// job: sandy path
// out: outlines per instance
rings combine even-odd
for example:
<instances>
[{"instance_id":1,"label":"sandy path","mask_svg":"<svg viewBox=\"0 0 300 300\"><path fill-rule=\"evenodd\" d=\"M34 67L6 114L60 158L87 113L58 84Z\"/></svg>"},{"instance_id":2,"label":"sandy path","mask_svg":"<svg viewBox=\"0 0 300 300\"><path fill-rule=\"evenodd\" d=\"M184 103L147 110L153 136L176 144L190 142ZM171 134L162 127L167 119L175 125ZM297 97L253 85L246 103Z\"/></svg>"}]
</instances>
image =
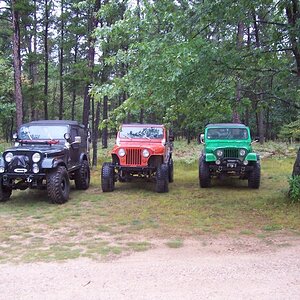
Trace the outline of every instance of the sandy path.
<instances>
[{"instance_id":1,"label":"sandy path","mask_svg":"<svg viewBox=\"0 0 300 300\"><path fill-rule=\"evenodd\" d=\"M232 246L232 243L213 243L203 246L203 243L192 241L186 242L184 247L177 249L171 249L163 245L143 253L137 253L108 262L99 262L83 259L74 260L61 263L41 263L14 265L10 264L0 265L0 299L75 299L197 299L300 299L300 240L288 245L268 248L258 252L252 247Z\"/></svg>"}]
</instances>

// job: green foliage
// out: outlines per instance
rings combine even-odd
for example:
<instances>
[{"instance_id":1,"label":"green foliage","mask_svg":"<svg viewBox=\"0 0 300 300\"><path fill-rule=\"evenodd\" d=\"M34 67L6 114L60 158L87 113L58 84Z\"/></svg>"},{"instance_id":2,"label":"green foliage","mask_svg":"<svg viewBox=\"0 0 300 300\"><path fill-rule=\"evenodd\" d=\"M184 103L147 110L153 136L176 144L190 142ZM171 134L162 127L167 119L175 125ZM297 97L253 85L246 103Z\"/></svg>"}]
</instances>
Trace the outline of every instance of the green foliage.
<instances>
[{"instance_id":1,"label":"green foliage","mask_svg":"<svg viewBox=\"0 0 300 300\"><path fill-rule=\"evenodd\" d=\"M168 241L166 244L169 248L178 248L183 247L184 243L183 245L183 240L179 238L180 239L176 239Z\"/></svg>"},{"instance_id":2,"label":"green foliage","mask_svg":"<svg viewBox=\"0 0 300 300\"><path fill-rule=\"evenodd\" d=\"M48 94L44 95L45 50L44 41L46 21L45 3L23 0L16 3L20 16L20 39L22 58L22 79L25 121L44 117L44 103L48 103L49 118L56 118L61 99L60 82L62 82L64 118L81 119L85 87L90 84L92 100L91 114L96 111L97 102L103 103L103 96L109 97L108 117L101 116L102 128L108 125L114 128L121 122L151 122L171 125L175 132L192 138L209 122L231 122L234 112L238 113L242 122L248 123L253 131L257 131L258 116L262 110L267 138L275 139L282 125L296 121L300 104L299 73L296 58L299 41L299 11L293 15L294 24L286 15L291 6L292 1L253 0L189 1L163 0L159 1L100 1L100 10L96 11L96 1L66 0L60 3L63 7L63 14L59 14L58 2L49 0L48 46L49 68ZM11 37L11 12L8 6L0 10L0 90L1 104L0 123L7 126L1 126L3 135L8 135L9 128L13 128L13 84ZM64 50L63 77L59 76L59 48ZM96 58L94 63L88 61L90 45L96 45ZM238 25L243 25L243 31L237 47ZM294 129L289 135L294 138L299 138ZM91 25L98 23L96 30L91 32ZM96 120L95 113L90 119Z\"/></svg>"},{"instance_id":3,"label":"green foliage","mask_svg":"<svg viewBox=\"0 0 300 300\"><path fill-rule=\"evenodd\" d=\"M256 113L264 108L269 138L276 136L281 125L288 121L292 121L297 112L290 109L299 102L299 81L290 71L293 58L290 54L285 55L288 33L285 27L278 25L286 22L285 5L275 8L276 4L269 0L241 1L226 0L221 2L207 1L193 3L182 1L145 1L143 6L133 9L129 7L122 18L98 29L96 33L101 48L105 49L108 40L113 47L104 61L112 70L111 80L105 83L95 85L92 94L100 99L106 94L116 102L120 94L125 93L130 100L112 107L111 117L115 125L129 118L133 121L137 121L141 110L146 112L145 121L163 122L167 124L172 124L175 131L187 131L194 134L208 122L231 122L233 110L237 110L242 119L247 117L251 126L256 127ZM244 24L244 43L239 49L236 45L237 26L240 21ZM116 16L116 6L115 2L102 6L101 16ZM240 102L236 101L238 79L242 88ZM257 21L263 14L264 22L254 24L254 15ZM253 33L246 36L246 27Z\"/></svg>"},{"instance_id":4,"label":"green foliage","mask_svg":"<svg viewBox=\"0 0 300 300\"><path fill-rule=\"evenodd\" d=\"M288 179L289 185L289 196L292 202L300 202L300 176L298 175L294 176L293 176Z\"/></svg>"},{"instance_id":5,"label":"green foliage","mask_svg":"<svg viewBox=\"0 0 300 300\"><path fill-rule=\"evenodd\" d=\"M292 139L296 140L300 140L300 119L297 120L288 124L283 125L279 133L279 137L283 139L289 140Z\"/></svg>"}]
</instances>

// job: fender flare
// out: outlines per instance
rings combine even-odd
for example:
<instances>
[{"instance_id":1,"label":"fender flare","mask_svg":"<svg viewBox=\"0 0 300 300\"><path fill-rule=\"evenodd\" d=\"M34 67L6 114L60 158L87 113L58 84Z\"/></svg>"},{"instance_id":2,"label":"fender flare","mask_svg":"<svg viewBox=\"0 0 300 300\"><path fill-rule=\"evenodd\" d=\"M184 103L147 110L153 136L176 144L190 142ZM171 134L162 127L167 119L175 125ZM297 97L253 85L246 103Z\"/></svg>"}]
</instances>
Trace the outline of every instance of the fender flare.
<instances>
[{"instance_id":1,"label":"fender flare","mask_svg":"<svg viewBox=\"0 0 300 300\"><path fill-rule=\"evenodd\" d=\"M47 158L43 160L41 166L44 169L52 169L58 167L60 165L65 166L66 168L66 166L65 162L61 159L59 159Z\"/></svg>"}]
</instances>

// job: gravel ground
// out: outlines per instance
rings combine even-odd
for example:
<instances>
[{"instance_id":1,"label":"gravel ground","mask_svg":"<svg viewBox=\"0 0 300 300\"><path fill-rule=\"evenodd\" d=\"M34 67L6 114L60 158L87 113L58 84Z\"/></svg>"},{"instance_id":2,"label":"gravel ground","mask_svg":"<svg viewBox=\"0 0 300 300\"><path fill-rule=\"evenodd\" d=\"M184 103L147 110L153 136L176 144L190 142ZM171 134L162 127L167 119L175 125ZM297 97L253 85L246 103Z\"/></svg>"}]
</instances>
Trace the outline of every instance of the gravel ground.
<instances>
[{"instance_id":1,"label":"gravel ground","mask_svg":"<svg viewBox=\"0 0 300 300\"><path fill-rule=\"evenodd\" d=\"M0 299L56 299L144 299L300 299L300 237L283 237L265 241L251 238L240 238L236 239L220 237L202 240L185 241L183 247L176 249L169 248L161 241L151 250L101 262L84 259L71 260L66 262L56 263L4 264L0 265L0 272L2 279L0 283Z\"/></svg>"}]
</instances>

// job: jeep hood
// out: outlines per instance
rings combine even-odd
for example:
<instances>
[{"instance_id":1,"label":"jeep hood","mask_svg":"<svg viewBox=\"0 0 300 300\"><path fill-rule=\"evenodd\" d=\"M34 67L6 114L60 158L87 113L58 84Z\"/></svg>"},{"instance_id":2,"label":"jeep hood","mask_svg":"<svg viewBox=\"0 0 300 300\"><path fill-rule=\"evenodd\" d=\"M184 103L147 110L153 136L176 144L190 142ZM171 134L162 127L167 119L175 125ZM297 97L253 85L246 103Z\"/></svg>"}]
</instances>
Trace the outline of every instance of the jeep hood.
<instances>
[{"instance_id":1,"label":"jeep hood","mask_svg":"<svg viewBox=\"0 0 300 300\"><path fill-rule=\"evenodd\" d=\"M63 151L64 149L64 145L62 144L51 145L33 144L24 144L16 147L12 147L8 149L5 150L5 152L27 152L25 151L32 152L38 151L40 152L49 154L54 153L59 153Z\"/></svg>"}]
</instances>

